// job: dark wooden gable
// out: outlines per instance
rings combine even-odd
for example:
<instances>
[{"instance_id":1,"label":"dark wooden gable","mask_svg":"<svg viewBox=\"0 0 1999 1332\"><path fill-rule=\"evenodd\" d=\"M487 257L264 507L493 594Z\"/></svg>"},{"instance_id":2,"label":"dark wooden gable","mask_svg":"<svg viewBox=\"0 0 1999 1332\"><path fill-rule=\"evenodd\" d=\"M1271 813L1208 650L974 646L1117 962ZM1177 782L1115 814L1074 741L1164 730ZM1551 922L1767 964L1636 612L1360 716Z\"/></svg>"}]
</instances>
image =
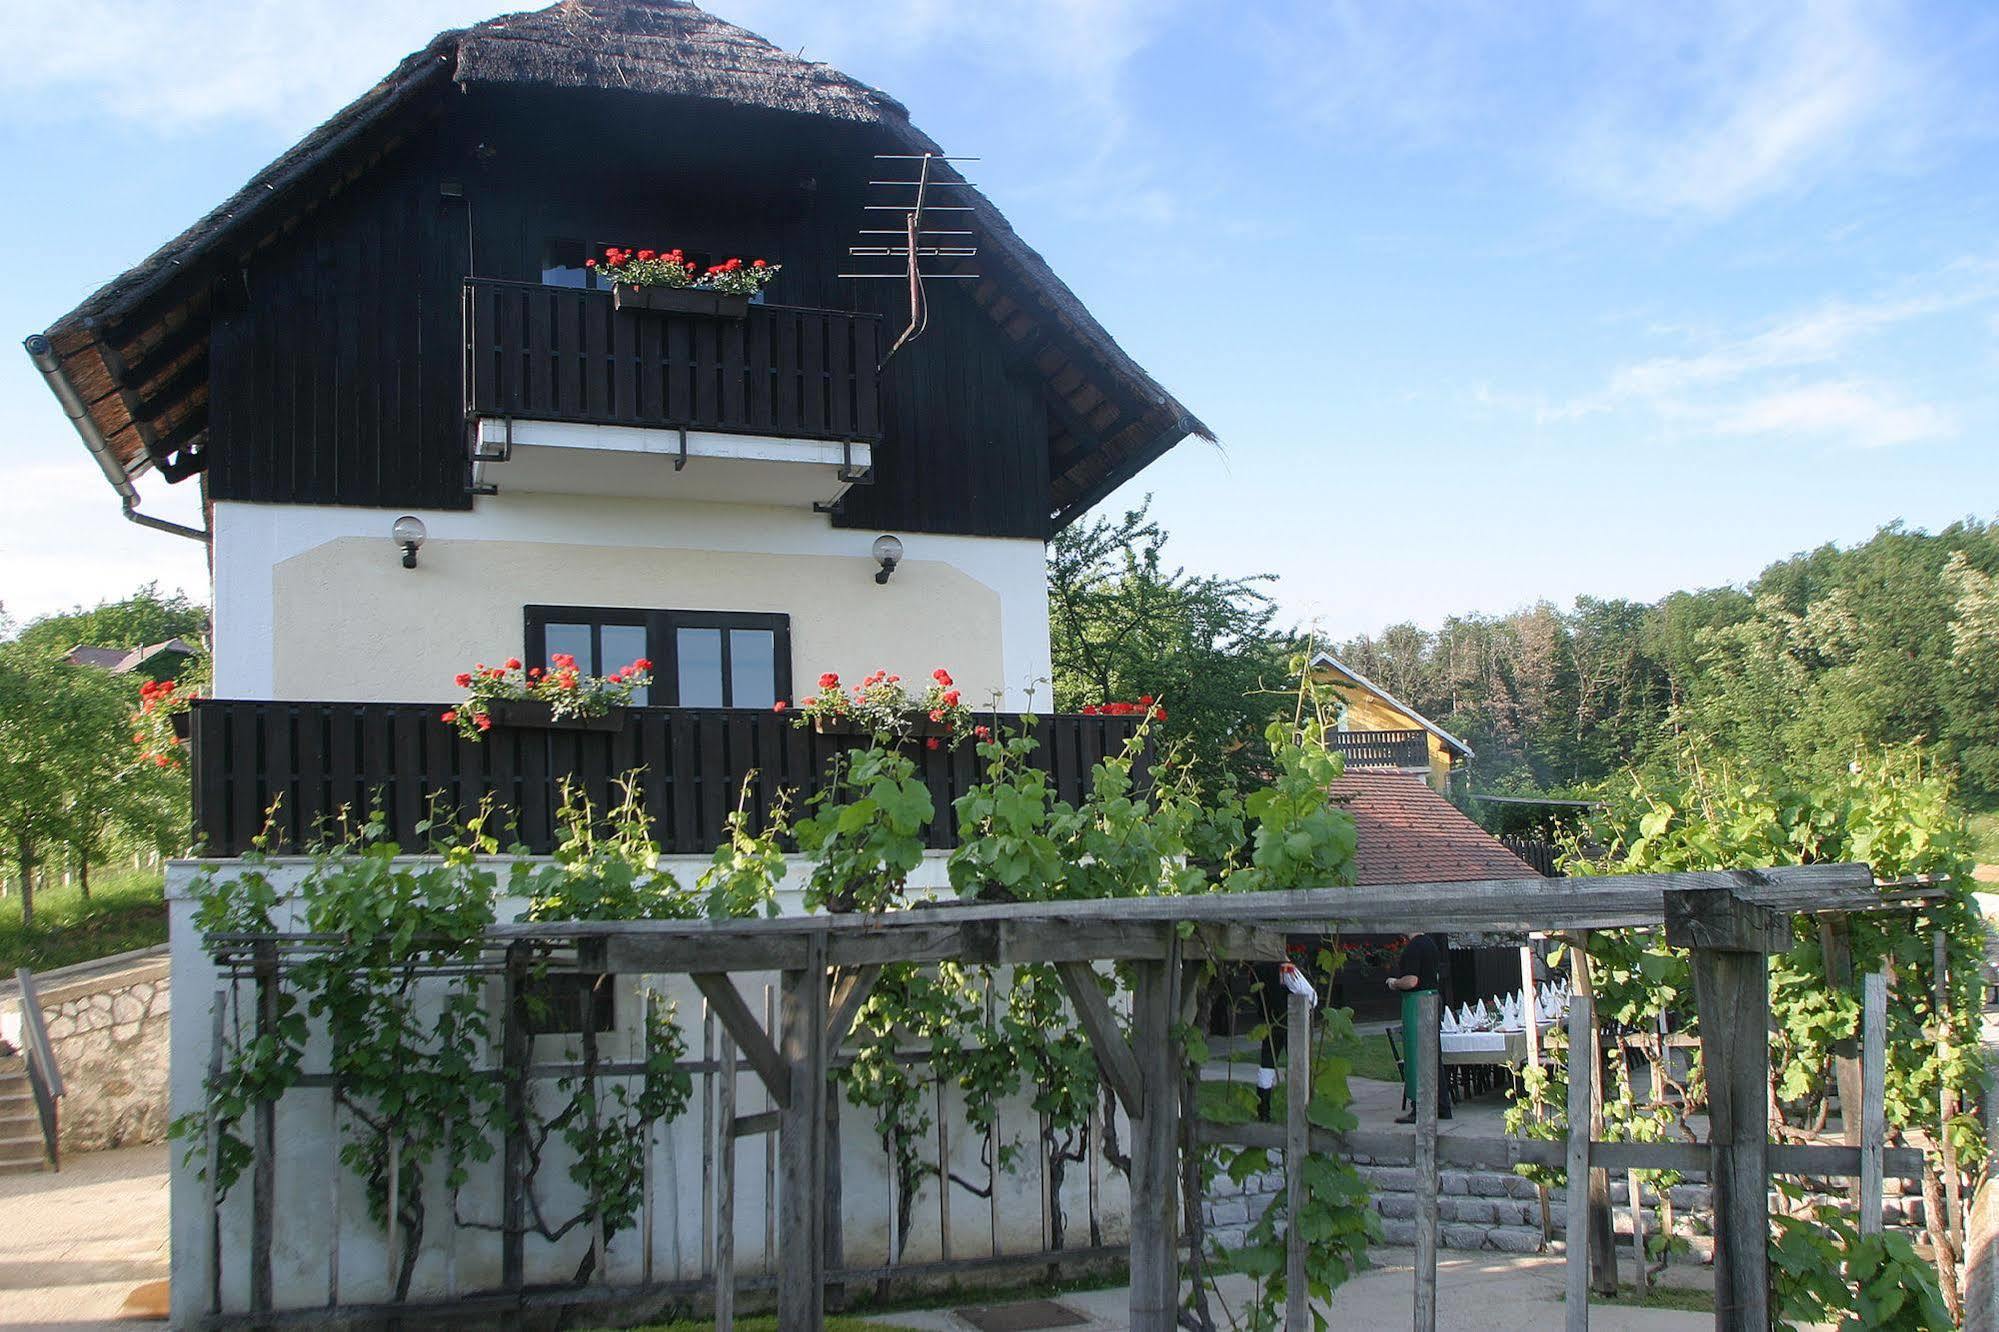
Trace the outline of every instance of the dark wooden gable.
<instances>
[{"instance_id":1,"label":"dark wooden gable","mask_svg":"<svg viewBox=\"0 0 1999 1332\"><path fill-rule=\"evenodd\" d=\"M248 262L212 314L208 460L215 499L415 507L469 506L462 386L462 281L467 277L538 282L545 248L557 240L681 246L715 255L760 255L785 265L768 298L777 304L880 313L887 341L907 319L899 283L845 280L847 246L864 224L875 132L768 111L602 93L477 88L442 92L419 129ZM837 522L864 527L1040 538L1049 532L1049 409L1046 385L964 282L935 282L929 331L892 360L883 377L883 429L874 484L855 488Z\"/></svg>"}]
</instances>

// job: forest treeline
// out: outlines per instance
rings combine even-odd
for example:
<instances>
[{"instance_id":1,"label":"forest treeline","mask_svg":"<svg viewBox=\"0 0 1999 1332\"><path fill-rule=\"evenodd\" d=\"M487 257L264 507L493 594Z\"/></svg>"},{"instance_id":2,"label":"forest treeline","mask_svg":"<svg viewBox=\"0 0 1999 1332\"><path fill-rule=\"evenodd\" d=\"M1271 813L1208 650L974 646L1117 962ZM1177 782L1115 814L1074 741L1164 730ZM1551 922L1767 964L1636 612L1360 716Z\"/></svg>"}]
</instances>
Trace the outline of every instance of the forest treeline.
<instances>
[{"instance_id":1,"label":"forest treeline","mask_svg":"<svg viewBox=\"0 0 1999 1332\"><path fill-rule=\"evenodd\" d=\"M1746 586L1676 592L1654 603L1581 597L1567 610L1544 601L1506 615L1454 615L1433 631L1406 622L1338 644L1340 658L1472 745L1479 790L1552 789L1592 783L1649 757L1678 734L1701 735L1722 752L1763 766L1804 774L1845 766L1868 747L1921 742L1929 754L1958 768L1962 796L1975 808L1999 804L1999 526L1971 519L1932 534L1892 525L1848 549L1830 544L1773 564Z\"/></svg>"}]
</instances>

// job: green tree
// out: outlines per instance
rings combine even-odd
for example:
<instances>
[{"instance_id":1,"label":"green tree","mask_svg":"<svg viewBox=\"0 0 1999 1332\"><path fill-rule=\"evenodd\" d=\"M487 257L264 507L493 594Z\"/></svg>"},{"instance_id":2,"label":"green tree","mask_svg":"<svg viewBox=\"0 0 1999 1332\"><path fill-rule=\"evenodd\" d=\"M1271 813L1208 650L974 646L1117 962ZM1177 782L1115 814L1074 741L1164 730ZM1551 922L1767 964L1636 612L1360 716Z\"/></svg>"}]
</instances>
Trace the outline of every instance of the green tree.
<instances>
[{"instance_id":1,"label":"green tree","mask_svg":"<svg viewBox=\"0 0 1999 1332\"><path fill-rule=\"evenodd\" d=\"M1955 597L1951 626L1951 651L1945 689L1945 710L1966 784L1984 792L1999 792L1999 578L1974 566L1964 551L1954 552L1943 574Z\"/></svg>"},{"instance_id":2,"label":"green tree","mask_svg":"<svg viewBox=\"0 0 1999 1332\"><path fill-rule=\"evenodd\" d=\"M67 847L82 858L102 850L107 830L123 823L122 798L125 787L137 787L129 734L131 705L125 696L124 681L92 668L68 666L18 644L0 645L0 853L11 857L20 887L24 925L32 925L36 869L52 848Z\"/></svg>"},{"instance_id":3,"label":"green tree","mask_svg":"<svg viewBox=\"0 0 1999 1332\"><path fill-rule=\"evenodd\" d=\"M1179 741L1198 767L1213 775L1227 756L1248 753L1279 701L1264 691L1273 684L1289 698L1287 659L1296 648L1293 636L1276 629L1277 610L1268 592L1269 576L1228 577L1192 574L1165 561L1166 532L1149 516L1149 501L1120 516L1099 518L1067 528L1051 545L1049 559L1050 630L1056 707L1067 712L1103 702L1158 698L1168 709L1161 733L1168 746Z\"/></svg>"},{"instance_id":4,"label":"green tree","mask_svg":"<svg viewBox=\"0 0 1999 1332\"><path fill-rule=\"evenodd\" d=\"M39 617L22 629L17 640L25 647L58 658L79 645L135 647L179 637L198 648L206 641L208 620L207 608L182 593L162 594L157 583L147 583L125 598Z\"/></svg>"}]
</instances>

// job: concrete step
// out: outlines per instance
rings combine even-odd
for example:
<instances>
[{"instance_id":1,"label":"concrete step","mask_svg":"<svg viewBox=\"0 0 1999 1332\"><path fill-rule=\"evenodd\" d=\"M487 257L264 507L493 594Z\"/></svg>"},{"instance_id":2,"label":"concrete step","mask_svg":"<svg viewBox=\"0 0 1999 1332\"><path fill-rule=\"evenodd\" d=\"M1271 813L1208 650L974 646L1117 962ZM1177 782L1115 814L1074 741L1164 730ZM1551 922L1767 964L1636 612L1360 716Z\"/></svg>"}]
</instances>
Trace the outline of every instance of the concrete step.
<instances>
[{"instance_id":1,"label":"concrete step","mask_svg":"<svg viewBox=\"0 0 1999 1332\"><path fill-rule=\"evenodd\" d=\"M0 1136L0 1171L11 1173L42 1169L46 1164L45 1147L38 1131L31 1136L20 1136L12 1135Z\"/></svg>"}]
</instances>

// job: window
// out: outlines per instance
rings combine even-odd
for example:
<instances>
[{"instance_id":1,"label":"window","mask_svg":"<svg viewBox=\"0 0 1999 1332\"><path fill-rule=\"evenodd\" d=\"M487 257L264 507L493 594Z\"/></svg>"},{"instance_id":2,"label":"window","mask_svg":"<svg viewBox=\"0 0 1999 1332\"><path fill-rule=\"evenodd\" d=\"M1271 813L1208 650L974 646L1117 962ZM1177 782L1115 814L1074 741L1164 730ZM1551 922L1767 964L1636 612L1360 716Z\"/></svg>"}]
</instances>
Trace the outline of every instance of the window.
<instances>
[{"instance_id":1,"label":"window","mask_svg":"<svg viewBox=\"0 0 1999 1332\"><path fill-rule=\"evenodd\" d=\"M541 262L541 282L545 285L587 288L593 288L599 285L595 271L585 266L585 258L601 256L604 246L588 247L580 239L554 238L545 242Z\"/></svg>"},{"instance_id":2,"label":"window","mask_svg":"<svg viewBox=\"0 0 1999 1332\"><path fill-rule=\"evenodd\" d=\"M569 653L588 674L602 675L643 656L653 660L653 687L634 696L634 703L684 707L769 709L777 700L791 695L788 615L759 613L531 606L526 609L526 649L531 663L546 667L552 654Z\"/></svg>"}]
</instances>

